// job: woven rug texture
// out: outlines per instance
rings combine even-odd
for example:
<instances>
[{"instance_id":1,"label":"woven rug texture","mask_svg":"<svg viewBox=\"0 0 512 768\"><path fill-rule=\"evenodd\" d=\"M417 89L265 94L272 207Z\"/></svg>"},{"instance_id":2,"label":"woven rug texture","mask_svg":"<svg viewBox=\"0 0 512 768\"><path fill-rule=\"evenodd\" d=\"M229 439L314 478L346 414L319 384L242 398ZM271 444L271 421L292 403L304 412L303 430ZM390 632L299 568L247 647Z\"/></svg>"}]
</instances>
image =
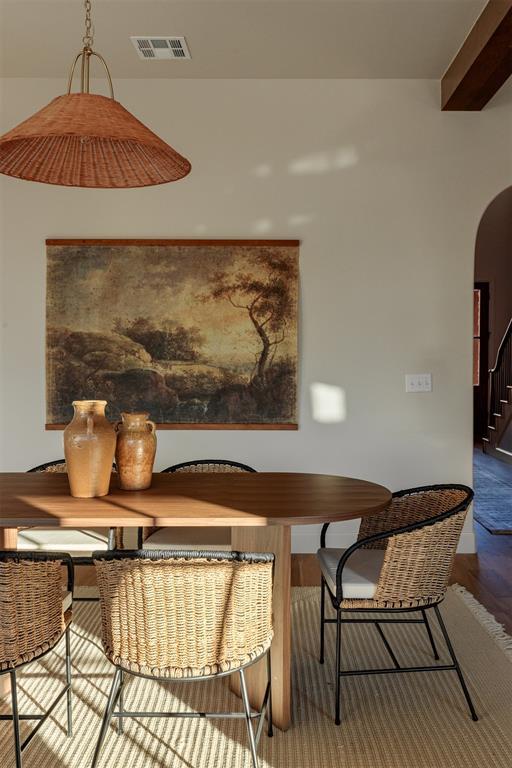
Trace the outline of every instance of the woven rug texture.
<instances>
[{"instance_id":1,"label":"woven rug texture","mask_svg":"<svg viewBox=\"0 0 512 768\"><path fill-rule=\"evenodd\" d=\"M488 613L461 587L452 587L441 608L480 717L478 723L472 723L454 672L422 673L342 679L342 726L336 727L333 721L334 651L334 625L327 626L327 653L325 666L318 663L319 589L297 588L293 589L293 727L285 733L277 731L271 740L263 733L259 751L261 768L484 768L512 768L512 641ZM109 729L100 761L100 767L125 768L250 768L251 764L244 721L142 719L125 721L125 734L118 735L113 725ZM24 752L24 768L89 767L113 671L101 652L99 609L97 602L75 603L72 642L73 665L74 735L70 740L65 736L65 706L64 699ZM240 708L241 702L229 690L225 679L198 683L163 683L128 677L125 692L125 707L136 709L230 710ZM63 641L56 652L25 668L19 675L20 711L40 711L38 703L47 702L64 680ZM374 625L344 625L343 662L345 667L389 666L389 659ZM402 664L428 664L433 662L424 626L388 625L384 630ZM0 722L0 765L4 768L14 766L11 724ZM437 626L434 634L444 663L449 660ZM23 722L23 734L30 726Z\"/></svg>"}]
</instances>

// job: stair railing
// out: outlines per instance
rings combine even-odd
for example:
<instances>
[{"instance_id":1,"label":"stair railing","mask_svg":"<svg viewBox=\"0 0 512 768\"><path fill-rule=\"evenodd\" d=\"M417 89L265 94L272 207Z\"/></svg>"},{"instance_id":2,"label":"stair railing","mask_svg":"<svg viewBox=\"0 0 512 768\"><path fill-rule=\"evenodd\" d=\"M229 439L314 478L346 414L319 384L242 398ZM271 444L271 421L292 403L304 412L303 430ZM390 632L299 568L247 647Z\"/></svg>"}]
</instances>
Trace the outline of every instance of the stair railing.
<instances>
[{"instance_id":1,"label":"stair railing","mask_svg":"<svg viewBox=\"0 0 512 768\"><path fill-rule=\"evenodd\" d=\"M508 392L507 387L512 386L512 317L498 349L495 365L489 372L489 424L493 423L495 413L499 413L501 408L500 403L501 400L508 400Z\"/></svg>"}]
</instances>

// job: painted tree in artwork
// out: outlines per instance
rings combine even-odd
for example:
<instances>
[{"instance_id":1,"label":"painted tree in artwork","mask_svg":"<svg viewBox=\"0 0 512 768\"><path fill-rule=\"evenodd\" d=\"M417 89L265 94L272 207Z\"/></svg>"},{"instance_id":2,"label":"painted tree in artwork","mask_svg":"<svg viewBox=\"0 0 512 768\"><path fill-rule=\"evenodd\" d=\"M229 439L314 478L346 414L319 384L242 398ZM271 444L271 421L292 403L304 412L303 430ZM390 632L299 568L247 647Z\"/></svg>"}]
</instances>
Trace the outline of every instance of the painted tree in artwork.
<instances>
[{"instance_id":1,"label":"painted tree in artwork","mask_svg":"<svg viewBox=\"0 0 512 768\"><path fill-rule=\"evenodd\" d=\"M268 370L273 361L278 347L286 338L287 324L293 320L295 309L295 292L297 267L294 260L268 249L263 249L255 258L255 265L258 269L247 272L220 272L215 275L210 296L215 299L225 299L234 307L246 312L260 341L260 348L251 380L254 385L265 386Z\"/></svg>"}]
</instances>

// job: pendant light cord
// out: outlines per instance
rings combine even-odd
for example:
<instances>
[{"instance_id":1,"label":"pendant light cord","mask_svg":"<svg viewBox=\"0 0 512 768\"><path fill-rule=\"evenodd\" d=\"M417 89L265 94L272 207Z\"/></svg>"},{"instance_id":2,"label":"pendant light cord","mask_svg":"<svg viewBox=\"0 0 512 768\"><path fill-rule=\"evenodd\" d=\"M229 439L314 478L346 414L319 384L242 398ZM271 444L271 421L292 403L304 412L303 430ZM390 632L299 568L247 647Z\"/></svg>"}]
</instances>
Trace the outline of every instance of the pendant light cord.
<instances>
[{"instance_id":1,"label":"pendant light cord","mask_svg":"<svg viewBox=\"0 0 512 768\"><path fill-rule=\"evenodd\" d=\"M92 48L94 40L94 29L92 24L91 15L91 0L84 0L85 16L85 34L82 39L85 48Z\"/></svg>"},{"instance_id":2,"label":"pendant light cord","mask_svg":"<svg viewBox=\"0 0 512 768\"><path fill-rule=\"evenodd\" d=\"M101 55L92 49L94 38L94 29L91 17L91 0L84 0L85 16L85 33L82 39L83 45L83 49L77 54L72 65L68 81L68 88L67 93L70 94L74 75L77 63L81 58L81 93L89 93L89 77L90 59L92 55L100 60L104 67L109 85L110 93L110 97L114 100L114 94L111 76L105 60Z\"/></svg>"}]
</instances>

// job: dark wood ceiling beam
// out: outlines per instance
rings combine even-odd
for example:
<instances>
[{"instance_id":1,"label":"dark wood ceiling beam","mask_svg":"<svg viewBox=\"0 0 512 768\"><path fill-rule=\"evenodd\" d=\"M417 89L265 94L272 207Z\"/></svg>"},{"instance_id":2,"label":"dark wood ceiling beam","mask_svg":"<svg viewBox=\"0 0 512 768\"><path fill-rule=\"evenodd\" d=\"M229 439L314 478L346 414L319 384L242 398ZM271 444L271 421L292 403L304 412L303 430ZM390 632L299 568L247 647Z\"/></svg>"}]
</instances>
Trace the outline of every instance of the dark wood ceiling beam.
<instances>
[{"instance_id":1,"label":"dark wood ceiling beam","mask_svg":"<svg viewBox=\"0 0 512 768\"><path fill-rule=\"evenodd\" d=\"M477 20L461 48L447 70L441 81L441 96L442 110L471 111L481 110L500 88L512 73L512 0L490 0Z\"/></svg>"}]
</instances>

